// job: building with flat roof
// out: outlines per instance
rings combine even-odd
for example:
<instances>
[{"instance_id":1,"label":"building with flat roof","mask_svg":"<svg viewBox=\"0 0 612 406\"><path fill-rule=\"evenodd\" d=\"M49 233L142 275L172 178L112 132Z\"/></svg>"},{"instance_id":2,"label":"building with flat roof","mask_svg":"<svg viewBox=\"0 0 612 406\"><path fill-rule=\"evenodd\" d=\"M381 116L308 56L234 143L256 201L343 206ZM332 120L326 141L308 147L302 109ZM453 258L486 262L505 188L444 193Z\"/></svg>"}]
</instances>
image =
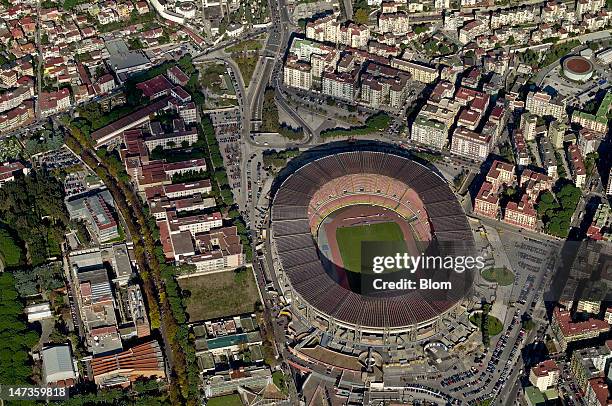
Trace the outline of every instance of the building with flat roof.
<instances>
[{"instance_id":1,"label":"building with flat roof","mask_svg":"<svg viewBox=\"0 0 612 406\"><path fill-rule=\"evenodd\" d=\"M109 241L119 237L118 225L110 208L114 207L113 199L108 190L101 190L97 189L72 197L66 201L66 206L71 219L75 219L84 220L87 224L87 228L92 236L99 242Z\"/></svg>"},{"instance_id":2,"label":"building with flat roof","mask_svg":"<svg viewBox=\"0 0 612 406\"><path fill-rule=\"evenodd\" d=\"M95 190L90 192L73 197L66 201L66 205L71 219L75 219L84 220L91 235L99 242L104 242L112 240L119 237L118 224L111 210L113 206L113 200L108 190Z\"/></svg>"},{"instance_id":3,"label":"building with flat roof","mask_svg":"<svg viewBox=\"0 0 612 406\"><path fill-rule=\"evenodd\" d=\"M152 65L149 59L140 51L130 51L126 43L123 39L115 39L104 42L109 55L109 63L111 68L123 82L129 75L145 70L150 69Z\"/></svg>"},{"instance_id":4,"label":"building with flat roof","mask_svg":"<svg viewBox=\"0 0 612 406\"><path fill-rule=\"evenodd\" d=\"M412 125L411 134L411 139L416 142L438 149L442 149L446 144L448 140L448 128L446 124L442 122L430 119L422 115L418 115Z\"/></svg>"}]
</instances>

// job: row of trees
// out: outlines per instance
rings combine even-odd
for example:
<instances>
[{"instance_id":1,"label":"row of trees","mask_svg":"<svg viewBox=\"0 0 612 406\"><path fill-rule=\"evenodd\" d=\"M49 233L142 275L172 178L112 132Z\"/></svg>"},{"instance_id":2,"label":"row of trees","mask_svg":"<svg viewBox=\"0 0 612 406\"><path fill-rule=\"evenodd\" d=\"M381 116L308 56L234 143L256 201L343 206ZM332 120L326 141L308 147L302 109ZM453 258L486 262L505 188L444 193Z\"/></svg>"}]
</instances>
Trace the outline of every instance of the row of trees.
<instances>
[{"instance_id":1,"label":"row of trees","mask_svg":"<svg viewBox=\"0 0 612 406\"><path fill-rule=\"evenodd\" d=\"M151 325L152 329L160 329L165 349L171 363L173 384L169 387L169 397L173 404L195 405L198 398L198 386L199 378L188 365L186 350L189 346L185 334L179 334L180 326L171 307L165 285L160 262L154 253L159 242L159 233L146 214L138 197L127 182L123 182L113 175L104 157L98 157L92 154L93 146L91 140L76 128L70 127L70 134L66 139L67 145L80 155L88 166L95 168L97 174L108 187L116 203L118 209L122 214L133 239L135 256L147 303Z\"/></svg>"},{"instance_id":2,"label":"row of trees","mask_svg":"<svg viewBox=\"0 0 612 406\"><path fill-rule=\"evenodd\" d=\"M15 280L12 274L8 272L0 273L0 381L5 385L23 385L29 382L32 372L32 364L28 353L40 338L37 333L29 329L27 325L22 319L24 307L15 288Z\"/></svg>"},{"instance_id":3,"label":"row of trees","mask_svg":"<svg viewBox=\"0 0 612 406\"><path fill-rule=\"evenodd\" d=\"M335 128L324 131L321 133L321 137L326 138L348 136L364 135L373 133L384 130L388 127L391 120L390 116L384 112L380 112L369 117L363 126L347 128Z\"/></svg>"}]
</instances>

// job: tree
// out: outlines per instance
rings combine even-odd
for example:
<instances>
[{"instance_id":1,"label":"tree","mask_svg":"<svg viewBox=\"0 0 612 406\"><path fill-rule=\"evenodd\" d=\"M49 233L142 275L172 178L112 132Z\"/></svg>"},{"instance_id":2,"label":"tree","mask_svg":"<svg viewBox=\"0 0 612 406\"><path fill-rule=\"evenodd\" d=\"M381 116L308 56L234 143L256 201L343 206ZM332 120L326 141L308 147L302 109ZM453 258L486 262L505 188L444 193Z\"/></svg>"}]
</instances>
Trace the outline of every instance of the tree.
<instances>
[{"instance_id":1,"label":"tree","mask_svg":"<svg viewBox=\"0 0 612 406\"><path fill-rule=\"evenodd\" d=\"M354 15L354 19L356 23L361 24L367 24L369 20L369 10L365 8L360 8L355 11Z\"/></svg>"}]
</instances>

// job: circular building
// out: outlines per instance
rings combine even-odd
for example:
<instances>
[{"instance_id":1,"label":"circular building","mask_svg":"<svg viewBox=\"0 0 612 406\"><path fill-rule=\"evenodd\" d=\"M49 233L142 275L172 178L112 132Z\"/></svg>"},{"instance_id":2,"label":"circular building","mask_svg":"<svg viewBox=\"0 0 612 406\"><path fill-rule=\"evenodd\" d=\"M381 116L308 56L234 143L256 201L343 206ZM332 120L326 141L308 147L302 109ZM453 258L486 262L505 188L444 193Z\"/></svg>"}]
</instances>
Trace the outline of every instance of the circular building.
<instances>
[{"instance_id":1,"label":"circular building","mask_svg":"<svg viewBox=\"0 0 612 406\"><path fill-rule=\"evenodd\" d=\"M274 194L271 209L271 249L279 282L287 300L291 302L293 312L305 322L321 330L351 338L356 342L385 344L390 335L407 334L410 339L423 337L441 326L441 316L451 313L464 298L472 283L462 278L463 288L440 297L418 290L403 290L395 294L366 294L355 288L355 273L347 270L347 257L339 254L333 232L345 226L358 227L349 230L349 235L360 227L378 225L386 227L382 235L396 233L407 245L415 248L418 242L462 242L473 247L473 236L463 210L445 180L426 167L406 157L387 152L369 151L352 151L328 155L306 163L284 179Z\"/></svg>"},{"instance_id":2,"label":"circular building","mask_svg":"<svg viewBox=\"0 0 612 406\"><path fill-rule=\"evenodd\" d=\"M585 58L581 56L571 56L565 59L562 64L563 72L565 76L571 80L578 81L586 81L590 79L593 73L593 66L592 62Z\"/></svg>"}]
</instances>

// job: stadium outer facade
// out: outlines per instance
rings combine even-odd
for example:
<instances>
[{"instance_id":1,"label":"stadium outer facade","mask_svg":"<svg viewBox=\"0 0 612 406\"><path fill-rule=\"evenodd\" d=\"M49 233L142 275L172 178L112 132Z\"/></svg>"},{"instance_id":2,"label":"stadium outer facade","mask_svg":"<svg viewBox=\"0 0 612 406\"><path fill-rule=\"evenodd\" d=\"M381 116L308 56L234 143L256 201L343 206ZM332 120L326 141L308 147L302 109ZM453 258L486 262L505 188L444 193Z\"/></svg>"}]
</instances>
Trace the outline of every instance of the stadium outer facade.
<instances>
[{"instance_id":1,"label":"stadium outer facade","mask_svg":"<svg viewBox=\"0 0 612 406\"><path fill-rule=\"evenodd\" d=\"M434 238L439 241L468 241L473 247L473 237L464 212L445 180L426 167L405 157L386 152L364 151L353 151L328 155L305 164L285 179L274 194L271 210L271 247L274 265L283 294L291 305L293 314L307 324L332 334L353 331L355 342L384 345L391 342L391 335L406 335L410 341L439 330L442 316L454 314L464 296L433 302L414 291L402 295L379 297L363 296L341 286L327 273L315 241L317 228L325 217L339 208L354 204L368 204L392 209L405 218L417 222L413 229L419 238Z\"/></svg>"}]
</instances>

